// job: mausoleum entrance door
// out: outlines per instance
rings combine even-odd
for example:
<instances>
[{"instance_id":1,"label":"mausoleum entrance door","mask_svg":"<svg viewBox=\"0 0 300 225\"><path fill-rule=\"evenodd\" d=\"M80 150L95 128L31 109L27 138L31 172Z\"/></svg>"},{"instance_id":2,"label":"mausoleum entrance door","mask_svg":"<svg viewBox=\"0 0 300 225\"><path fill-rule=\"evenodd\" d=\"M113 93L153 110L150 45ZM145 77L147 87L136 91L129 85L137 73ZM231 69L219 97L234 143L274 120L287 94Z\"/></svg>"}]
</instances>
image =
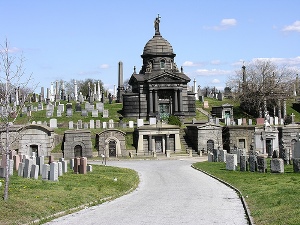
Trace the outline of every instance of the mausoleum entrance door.
<instances>
[{"instance_id":1,"label":"mausoleum entrance door","mask_svg":"<svg viewBox=\"0 0 300 225\"><path fill-rule=\"evenodd\" d=\"M82 157L82 146L80 145L76 145L74 148L74 157Z\"/></svg>"},{"instance_id":2,"label":"mausoleum entrance door","mask_svg":"<svg viewBox=\"0 0 300 225\"><path fill-rule=\"evenodd\" d=\"M160 119L165 118L167 118L169 116L170 112L170 104L168 103L163 102L165 103L159 103L159 113Z\"/></svg>"},{"instance_id":3,"label":"mausoleum entrance door","mask_svg":"<svg viewBox=\"0 0 300 225\"><path fill-rule=\"evenodd\" d=\"M269 157L271 157L273 153L272 140L273 139L266 139L266 153L267 153Z\"/></svg>"},{"instance_id":4,"label":"mausoleum entrance door","mask_svg":"<svg viewBox=\"0 0 300 225\"><path fill-rule=\"evenodd\" d=\"M30 145L30 149L31 153L35 152L36 157L38 157L38 145Z\"/></svg>"},{"instance_id":5,"label":"mausoleum entrance door","mask_svg":"<svg viewBox=\"0 0 300 225\"><path fill-rule=\"evenodd\" d=\"M163 151L162 141L162 137L160 136L156 136L155 139L155 151L158 153L162 153Z\"/></svg>"},{"instance_id":6,"label":"mausoleum entrance door","mask_svg":"<svg viewBox=\"0 0 300 225\"><path fill-rule=\"evenodd\" d=\"M212 140L208 140L207 143L207 150L208 154L209 152L213 152L214 146L214 141Z\"/></svg>"},{"instance_id":7,"label":"mausoleum entrance door","mask_svg":"<svg viewBox=\"0 0 300 225\"><path fill-rule=\"evenodd\" d=\"M116 141L112 140L110 140L109 143L109 157L116 157Z\"/></svg>"}]
</instances>

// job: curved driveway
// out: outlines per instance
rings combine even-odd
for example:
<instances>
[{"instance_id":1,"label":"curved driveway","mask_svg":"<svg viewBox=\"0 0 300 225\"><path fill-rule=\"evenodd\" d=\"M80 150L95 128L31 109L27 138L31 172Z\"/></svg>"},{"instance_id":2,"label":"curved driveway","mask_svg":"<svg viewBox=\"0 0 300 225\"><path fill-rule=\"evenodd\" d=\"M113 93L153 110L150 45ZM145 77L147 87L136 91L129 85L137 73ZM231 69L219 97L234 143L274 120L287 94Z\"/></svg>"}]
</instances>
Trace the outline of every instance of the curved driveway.
<instances>
[{"instance_id":1,"label":"curved driveway","mask_svg":"<svg viewBox=\"0 0 300 225\"><path fill-rule=\"evenodd\" d=\"M139 172L141 182L138 188L131 193L109 202L80 211L54 220L46 224L91 224L119 224L133 225L153 224L157 225L168 224L231 224L248 224L242 204L236 193L230 188L208 176L192 168L190 160L132 160L128 161L108 161L107 165L131 168Z\"/></svg>"}]
</instances>

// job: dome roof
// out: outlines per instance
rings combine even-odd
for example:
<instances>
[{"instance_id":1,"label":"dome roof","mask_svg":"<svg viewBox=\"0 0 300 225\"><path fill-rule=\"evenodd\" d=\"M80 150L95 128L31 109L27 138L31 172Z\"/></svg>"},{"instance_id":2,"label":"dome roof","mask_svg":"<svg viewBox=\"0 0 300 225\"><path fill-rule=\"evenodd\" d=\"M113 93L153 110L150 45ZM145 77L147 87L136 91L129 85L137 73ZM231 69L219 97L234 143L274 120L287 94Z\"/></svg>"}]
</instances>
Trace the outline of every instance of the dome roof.
<instances>
[{"instance_id":1,"label":"dome roof","mask_svg":"<svg viewBox=\"0 0 300 225\"><path fill-rule=\"evenodd\" d=\"M174 54L173 51L173 49L170 43L160 35L156 34L153 38L148 41L145 46L143 51L143 55L159 55L164 54L162 55L168 54L166 55Z\"/></svg>"}]
</instances>

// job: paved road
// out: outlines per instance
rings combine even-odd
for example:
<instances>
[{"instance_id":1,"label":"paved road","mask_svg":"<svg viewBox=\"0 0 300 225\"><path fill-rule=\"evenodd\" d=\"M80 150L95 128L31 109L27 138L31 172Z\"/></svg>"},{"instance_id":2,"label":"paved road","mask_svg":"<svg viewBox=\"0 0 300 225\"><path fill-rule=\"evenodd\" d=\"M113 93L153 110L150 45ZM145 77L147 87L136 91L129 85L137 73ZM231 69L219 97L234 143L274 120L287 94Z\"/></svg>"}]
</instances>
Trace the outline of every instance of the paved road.
<instances>
[{"instance_id":1,"label":"paved road","mask_svg":"<svg viewBox=\"0 0 300 225\"><path fill-rule=\"evenodd\" d=\"M237 225L247 224L242 204L237 195L233 190L223 184L204 174L192 168L191 168L191 160L135 160L133 161L108 161L108 165L131 168L139 172L141 182L138 188L130 194L100 205L85 209L75 213L54 220L47 225L60 224L83 224L87 225L98 224L111 224L142 225L149 224L153 225L180 224L187 224L191 225L196 224L239 224Z\"/></svg>"}]
</instances>

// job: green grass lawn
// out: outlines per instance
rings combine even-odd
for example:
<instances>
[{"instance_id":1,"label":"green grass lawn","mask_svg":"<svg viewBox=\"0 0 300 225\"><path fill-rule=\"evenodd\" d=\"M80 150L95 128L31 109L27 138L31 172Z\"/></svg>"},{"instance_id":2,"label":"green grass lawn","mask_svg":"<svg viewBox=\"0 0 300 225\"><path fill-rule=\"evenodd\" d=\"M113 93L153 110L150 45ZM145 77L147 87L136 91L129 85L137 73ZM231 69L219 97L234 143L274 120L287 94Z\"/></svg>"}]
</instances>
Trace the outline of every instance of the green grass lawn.
<instances>
[{"instance_id":1,"label":"green grass lawn","mask_svg":"<svg viewBox=\"0 0 300 225\"><path fill-rule=\"evenodd\" d=\"M91 205L101 204L105 198L112 199L122 195L131 190L135 189L139 182L138 174L134 171L129 169L105 166L93 165L93 171L86 174L74 174L71 170L60 177L58 182L47 181L28 179L18 177L16 170L10 180L9 193L9 200L5 203L1 197L0 204L0 225L25 224L35 220L45 218L62 211L73 212L75 208L86 204ZM4 190L4 179L0 180L3 184L0 188L2 194ZM113 180L117 177L117 181ZM46 220L41 221L45 222Z\"/></svg>"},{"instance_id":2,"label":"green grass lawn","mask_svg":"<svg viewBox=\"0 0 300 225\"><path fill-rule=\"evenodd\" d=\"M226 170L226 163L220 163L202 162L194 164L195 167L207 172L229 183L240 190L246 201L250 209L252 218L253 217L255 224L259 225L268 224L300 224L300 197L300 173L293 173L292 165L285 166L285 174L264 173L232 171ZM268 168L269 171L270 166Z\"/></svg>"}]
</instances>

